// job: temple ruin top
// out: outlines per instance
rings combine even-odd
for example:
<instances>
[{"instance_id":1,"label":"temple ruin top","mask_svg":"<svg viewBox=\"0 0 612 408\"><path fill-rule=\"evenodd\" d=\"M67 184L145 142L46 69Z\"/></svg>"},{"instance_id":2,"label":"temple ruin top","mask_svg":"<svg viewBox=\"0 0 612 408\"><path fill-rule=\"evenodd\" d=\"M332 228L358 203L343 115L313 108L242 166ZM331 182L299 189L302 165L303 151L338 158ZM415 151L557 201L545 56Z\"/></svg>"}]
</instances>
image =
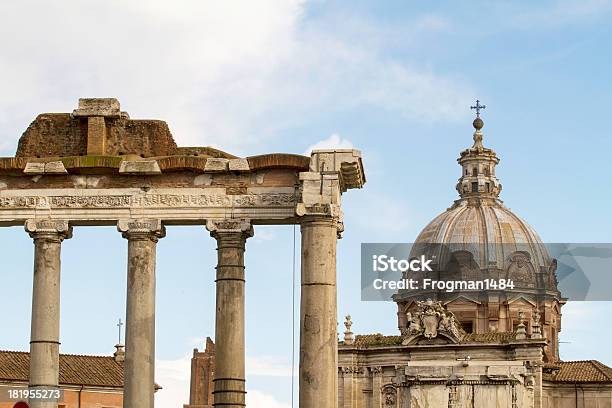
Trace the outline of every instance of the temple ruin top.
<instances>
[{"instance_id":1,"label":"temple ruin top","mask_svg":"<svg viewBox=\"0 0 612 408\"><path fill-rule=\"evenodd\" d=\"M71 113L43 113L38 115L21 136L15 157L0 157L0 225L22 225L26 220L47 218L69 220L72 225L109 225L121 219L149 218L177 224L203 223L207 220L242 217L261 224L282 224L299 222L299 218L308 214L323 214L341 220L340 197L345 191L362 187L366 180L359 149L332 149L314 150L309 157L297 154L275 153L244 157L239 157L211 147L178 147L165 121L157 120L135 120L122 110L118 100L111 98L88 98L79 100L78 107Z\"/></svg>"},{"instance_id":2,"label":"temple ruin top","mask_svg":"<svg viewBox=\"0 0 612 408\"><path fill-rule=\"evenodd\" d=\"M71 113L42 113L35 118L22 135L14 158L0 158L0 171L21 170L27 173L41 172L44 166L31 164L28 169L28 163L38 163L61 162L63 166L48 166L44 173L67 170L71 173L93 168L121 169L122 162L143 162L130 169L135 172L154 174L172 170L221 171L241 172L273 168L285 168L300 171L312 171L310 158L302 155L275 153L242 158L211 147L178 147L166 122L160 120L132 119L127 112L121 111L119 100L112 98L80 98L78 108ZM366 179L362 169L345 169L345 188L360 187ZM157 165L144 165L145 161L150 164L153 158ZM312 162L313 167L321 164Z\"/></svg>"}]
</instances>

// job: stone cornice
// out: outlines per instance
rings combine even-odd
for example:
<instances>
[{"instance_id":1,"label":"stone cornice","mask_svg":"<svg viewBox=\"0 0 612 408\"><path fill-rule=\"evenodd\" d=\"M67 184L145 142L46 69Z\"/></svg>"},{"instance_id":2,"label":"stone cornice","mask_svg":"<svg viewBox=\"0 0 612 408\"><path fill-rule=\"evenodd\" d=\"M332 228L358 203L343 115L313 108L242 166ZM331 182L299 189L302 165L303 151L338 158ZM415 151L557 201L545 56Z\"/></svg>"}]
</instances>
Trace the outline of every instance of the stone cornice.
<instances>
[{"instance_id":1,"label":"stone cornice","mask_svg":"<svg viewBox=\"0 0 612 408\"><path fill-rule=\"evenodd\" d=\"M61 163L65 169L62 173L80 174L82 170L87 169L89 174L98 174L92 169L100 169L100 174L107 174L110 169L114 173L119 174L121 168L138 166L143 162L155 162L161 173L188 170L200 173L237 172L254 172L269 169L283 169L299 171L305 171L309 168L310 158L303 156L291 154L280 154L276 153L242 158L220 158L180 154L168 156L142 158L130 155L122 156L89 155L85 156L49 157L38 158L34 157L0 157L0 173L18 174L23 173L28 167L33 167L35 163L42 163L42 169L38 173L57 174L62 174L57 172L45 172L44 168L47 163Z\"/></svg>"}]
</instances>

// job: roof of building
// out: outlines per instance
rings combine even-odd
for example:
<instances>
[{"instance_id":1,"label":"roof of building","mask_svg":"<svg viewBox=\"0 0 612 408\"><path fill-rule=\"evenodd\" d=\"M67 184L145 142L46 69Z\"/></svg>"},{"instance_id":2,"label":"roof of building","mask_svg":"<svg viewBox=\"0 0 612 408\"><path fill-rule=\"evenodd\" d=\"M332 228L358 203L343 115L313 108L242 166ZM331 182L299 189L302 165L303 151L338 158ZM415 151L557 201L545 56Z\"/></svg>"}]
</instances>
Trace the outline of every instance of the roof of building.
<instances>
[{"instance_id":1,"label":"roof of building","mask_svg":"<svg viewBox=\"0 0 612 408\"><path fill-rule=\"evenodd\" d=\"M545 365L543 376L544 380L553 382L572 383L612 383L612 368L611 368L596 360L587 360L585 361L562 361Z\"/></svg>"},{"instance_id":2,"label":"roof of building","mask_svg":"<svg viewBox=\"0 0 612 408\"><path fill-rule=\"evenodd\" d=\"M60 385L76 385L106 387L123 388L123 362L118 362L111 356L72 355L66 354L60 354L60 366L59 379ZM29 377L29 371L30 357L28 352L6 351L0 351L0 381L10 381L27 382Z\"/></svg>"},{"instance_id":3,"label":"roof of building","mask_svg":"<svg viewBox=\"0 0 612 408\"><path fill-rule=\"evenodd\" d=\"M376 334L356 335L353 346L368 348L366 347L387 346L397 346L402 345L403 336L386 336L377 332ZM469 333L461 340L460 344L487 343L506 343L509 341L514 339L516 333L508 332L491 332L487 333Z\"/></svg>"}]
</instances>

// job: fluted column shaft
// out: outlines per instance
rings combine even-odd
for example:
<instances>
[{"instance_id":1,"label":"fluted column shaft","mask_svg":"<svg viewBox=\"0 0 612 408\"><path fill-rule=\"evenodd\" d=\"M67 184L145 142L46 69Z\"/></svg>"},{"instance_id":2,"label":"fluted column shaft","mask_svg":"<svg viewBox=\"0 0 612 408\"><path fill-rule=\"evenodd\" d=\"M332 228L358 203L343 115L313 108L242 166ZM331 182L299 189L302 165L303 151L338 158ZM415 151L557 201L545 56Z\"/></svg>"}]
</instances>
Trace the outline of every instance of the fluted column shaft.
<instances>
[{"instance_id":1,"label":"fluted column shaft","mask_svg":"<svg viewBox=\"0 0 612 408\"><path fill-rule=\"evenodd\" d=\"M34 240L35 247L30 348L29 388L33 390L40 389L57 389L59 385L59 362L60 300L61 244L63 240L71 237L72 230L67 221L49 220L28 220L25 225L26 230ZM40 401L32 399L29 404L33 408L57 408L57 403Z\"/></svg>"},{"instance_id":2,"label":"fluted column shaft","mask_svg":"<svg viewBox=\"0 0 612 408\"><path fill-rule=\"evenodd\" d=\"M301 222L302 245L301 254L301 292L300 331L299 404L300 408L336 408L338 403L337 392L338 385L337 366L337 303L336 280L336 248L339 225L335 218L328 216L304 216Z\"/></svg>"},{"instance_id":3,"label":"fluted column shaft","mask_svg":"<svg viewBox=\"0 0 612 408\"><path fill-rule=\"evenodd\" d=\"M209 220L206 227L217 241L218 261L216 269L216 327L215 331L216 353L216 361L213 397L214 401L213 406L228 408L240 408L245 406L245 295L245 278L244 255L246 239L253 235L253 229L247 220Z\"/></svg>"},{"instance_id":4,"label":"fluted column shaft","mask_svg":"<svg viewBox=\"0 0 612 408\"><path fill-rule=\"evenodd\" d=\"M124 372L124 396L123 403L125 408L154 408L155 338L155 318L156 246L159 238L165 237L165 230L159 220L121 220L118 225L118 229L128 241L127 294L126 321L126 344Z\"/></svg>"}]
</instances>

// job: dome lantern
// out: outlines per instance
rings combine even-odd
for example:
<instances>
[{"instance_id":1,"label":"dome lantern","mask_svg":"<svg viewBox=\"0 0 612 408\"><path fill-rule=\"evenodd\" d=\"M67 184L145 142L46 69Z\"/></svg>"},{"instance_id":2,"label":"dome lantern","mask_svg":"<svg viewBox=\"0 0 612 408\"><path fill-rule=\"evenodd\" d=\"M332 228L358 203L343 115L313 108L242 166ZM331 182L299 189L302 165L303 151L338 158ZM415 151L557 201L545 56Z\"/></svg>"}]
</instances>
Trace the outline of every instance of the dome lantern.
<instances>
[{"instance_id":1,"label":"dome lantern","mask_svg":"<svg viewBox=\"0 0 612 408\"><path fill-rule=\"evenodd\" d=\"M458 161L462 168L462 175L457 184L456 188L461 198L478 197L486 197L497 198L502 188L501 184L495 176L495 167L499 163L499 159L493 150L484 147L482 130L484 123L480 115L480 110L485 108L478 99L476 105L471 108L476 109L477 115L473 122L475 130L473 136L474 142L472 147L461 152Z\"/></svg>"}]
</instances>

